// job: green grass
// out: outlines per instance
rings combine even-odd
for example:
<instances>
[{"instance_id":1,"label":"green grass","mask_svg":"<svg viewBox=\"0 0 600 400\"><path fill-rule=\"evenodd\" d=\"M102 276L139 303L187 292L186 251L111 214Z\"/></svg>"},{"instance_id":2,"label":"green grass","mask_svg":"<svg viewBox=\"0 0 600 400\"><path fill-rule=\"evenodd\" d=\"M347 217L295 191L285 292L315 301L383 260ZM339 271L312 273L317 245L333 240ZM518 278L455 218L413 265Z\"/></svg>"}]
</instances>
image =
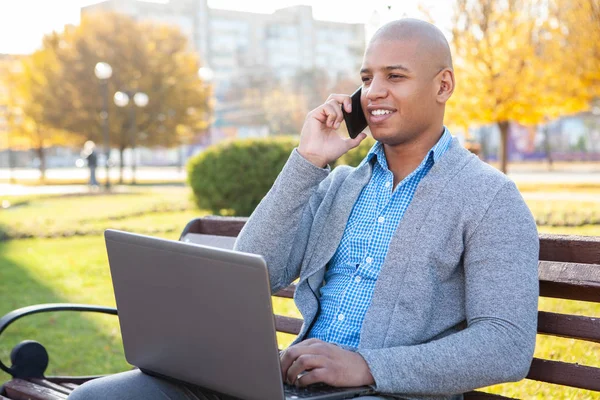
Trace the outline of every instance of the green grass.
<instances>
[{"instance_id":1,"label":"green grass","mask_svg":"<svg viewBox=\"0 0 600 400\"><path fill-rule=\"evenodd\" d=\"M19 197L21 206L0 210L0 228L12 234L54 236L58 237L0 241L0 299L0 316L14 309L34 304L64 302L95 304L115 306L102 233L108 227L176 239L187 222L206 213L193 208L189 200L189 191L185 188L164 188L125 194L82 196L43 196ZM10 350L19 342L26 339L37 340L47 348L51 359L47 375L80 375L112 373L130 368L123 358L119 327L116 317L87 313L60 312L30 316L16 322L3 333L0 355L5 364L9 363ZM285 315L300 316L291 299L274 299L275 312ZM287 346L293 339L292 335L278 334L280 345ZM6 381L8 376L0 372L0 382ZM62 237L74 233L85 236Z\"/></svg>"},{"instance_id":2,"label":"green grass","mask_svg":"<svg viewBox=\"0 0 600 400\"><path fill-rule=\"evenodd\" d=\"M600 203L593 201L561 200L562 201L552 200L541 200L527 199L526 201L536 219L538 226L561 227L578 227L586 225L600 225Z\"/></svg>"},{"instance_id":3,"label":"green grass","mask_svg":"<svg viewBox=\"0 0 600 400\"><path fill-rule=\"evenodd\" d=\"M53 239L29 239L0 243L0 266L2 270L2 283L0 287L0 316L16 308L35 304L53 302L71 302L115 306L103 238L99 236ZM123 357L117 317L78 313L62 312L30 316L14 323L2 336L2 345L0 349L0 356L7 365L11 348L23 339L37 340L47 347L51 360L47 374L52 375L79 375L108 373L126 370L128 366ZM300 316L291 299L275 299L274 304L275 311L280 314ZM279 339L282 346L289 344L292 335L280 334ZM164 238L177 239L177 234L160 234ZM7 376L0 372L0 382L7 380Z\"/></svg>"},{"instance_id":4,"label":"green grass","mask_svg":"<svg viewBox=\"0 0 600 400\"><path fill-rule=\"evenodd\" d=\"M206 213L194 209L189 199L189 190L185 188L165 188L160 189L138 188L131 193L108 195L53 197L20 197L21 206L0 210L0 229L9 235L52 236L57 237L12 240L0 242L0 315L22 306L50 302L72 302L113 306L114 302L103 239L100 233L107 228L122 229L176 239L188 220ZM21 340L28 339L38 340L47 347L51 359L48 374L78 375L112 373L130 368L123 358L117 317L91 314L63 312L30 316L13 324L1 337L0 357L7 364L11 348ZM600 367L600 345L560 338L546 337L539 335L536 349L536 356ZM598 399L598 393L527 381L490 387L485 390L513 397L540 399ZM535 200L528 203L534 214L549 213L559 214L575 209L597 212L599 204L592 202ZM540 309L550 311L600 317L600 305L593 303L540 299ZM540 232L572 234L600 235L600 225L588 225L577 227L540 227ZM291 299L274 299L274 309L278 314L300 317ZM292 335L278 334L279 346L286 346L294 339ZM9 377L0 373L0 383Z\"/></svg>"},{"instance_id":5,"label":"green grass","mask_svg":"<svg viewBox=\"0 0 600 400\"><path fill-rule=\"evenodd\" d=\"M50 302L69 302L114 305L113 295L108 284L110 280L106 266L106 257L101 237L89 237L54 240L23 240L0 243L0 263L3 278L0 287L0 313L4 314L13 309L29 305ZM6 365L10 350L15 344L25 339L37 340L47 347L50 357L49 374L85 375L121 371L127 368L120 349L120 335L115 317L63 312L31 316L16 322L3 334L0 354ZM1 375L0 381L5 381L8 377Z\"/></svg>"},{"instance_id":6,"label":"green grass","mask_svg":"<svg viewBox=\"0 0 600 400\"><path fill-rule=\"evenodd\" d=\"M136 225L136 229L146 233L165 231L181 230L183 225L177 225L184 217L189 219L197 213L190 199L191 192L185 187L149 191L137 190L129 193L35 197L30 200L21 197L15 206L0 210L0 234L10 238L47 237L93 234L98 234L108 227L123 227L126 220ZM149 215L154 216L158 213L167 214L182 214L169 223L166 216L154 222L143 217ZM144 229L143 223L149 224Z\"/></svg>"}]
</instances>

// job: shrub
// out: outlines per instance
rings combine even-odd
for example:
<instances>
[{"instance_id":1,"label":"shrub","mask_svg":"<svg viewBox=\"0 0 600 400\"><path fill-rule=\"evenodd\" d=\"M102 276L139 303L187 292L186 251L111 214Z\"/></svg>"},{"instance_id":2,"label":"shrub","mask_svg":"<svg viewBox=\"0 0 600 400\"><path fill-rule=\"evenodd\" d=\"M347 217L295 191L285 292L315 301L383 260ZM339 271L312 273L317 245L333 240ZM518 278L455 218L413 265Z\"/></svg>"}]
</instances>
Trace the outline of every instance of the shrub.
<instances>
[{"instance_id":1,"label":"shrub","mask_svg":"<svg viewBox=\"0 0 600 400\"><path fill-rule=\"evenodd\" d=\"M188 183L192 188L195 202L199 208L209 210L215 214L226 215L249 216L271 187L289 157L290 153L298 144L298 139L290 137L272 137L264 139L248 139L232 141L210 147L203 152L191 158L187 165Z\"/></svg>"},{"instance_id":2,"label":"shrub","mask_svg":"<svg viewBox=\"0 0 600 400\"><path fill-rule=\"evenodd\" d=\"M367 138L363 140L359 146L351 150L342 156L335 162L334 166L343 165L347 165L355 167L359 165L361 161L365 158L372 146L374 145L375 141L372 136L368 136Z\"/></svg>"}]
</instances>

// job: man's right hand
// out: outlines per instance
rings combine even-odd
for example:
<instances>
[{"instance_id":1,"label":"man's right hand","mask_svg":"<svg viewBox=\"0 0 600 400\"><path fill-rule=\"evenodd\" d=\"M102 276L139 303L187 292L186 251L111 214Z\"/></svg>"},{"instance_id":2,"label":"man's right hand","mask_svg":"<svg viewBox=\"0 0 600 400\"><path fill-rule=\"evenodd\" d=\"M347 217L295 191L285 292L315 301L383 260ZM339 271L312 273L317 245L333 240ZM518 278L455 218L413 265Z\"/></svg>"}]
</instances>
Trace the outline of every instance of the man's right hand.
<instances>
[{"instance_id":1,"label":"man's right hand","mask_svg":"<svg viewBox=\"0 0 600 400\"><path fill-rule=\"evenodd\" d=\"M309 112L306 118L302 129L298 151L303 157L316 166L322 168L334 161L353 148L357 147L367 136L364 132L360 134L354 139L340 137L337 131L341 124L343 117L341 106L345 108L346 112L351 112L352 101L349 95L332 94L324 104Z\"/></svg>"}]
</instances>

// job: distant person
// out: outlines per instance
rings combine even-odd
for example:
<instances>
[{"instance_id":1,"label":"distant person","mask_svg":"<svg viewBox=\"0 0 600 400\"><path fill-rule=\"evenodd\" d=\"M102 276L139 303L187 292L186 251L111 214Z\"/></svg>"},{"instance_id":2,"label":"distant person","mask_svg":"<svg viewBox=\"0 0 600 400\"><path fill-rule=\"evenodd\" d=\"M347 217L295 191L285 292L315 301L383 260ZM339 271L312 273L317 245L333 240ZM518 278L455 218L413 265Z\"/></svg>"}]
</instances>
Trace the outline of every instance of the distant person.
<instances>
[{"instance_id":1,"label":"distant person","mask_svg":"<svg viewBox=\"0 0 600 400\"><path fill-rule=\"evenodd\" d=\"M86 141L82 152L82 156L87 162L88 167L90 171L89 185L93 187L97 187L98 183L96 178L97 158L97 153L95 149L95 143L92 141Z\"/></svg>"}]
</instances>

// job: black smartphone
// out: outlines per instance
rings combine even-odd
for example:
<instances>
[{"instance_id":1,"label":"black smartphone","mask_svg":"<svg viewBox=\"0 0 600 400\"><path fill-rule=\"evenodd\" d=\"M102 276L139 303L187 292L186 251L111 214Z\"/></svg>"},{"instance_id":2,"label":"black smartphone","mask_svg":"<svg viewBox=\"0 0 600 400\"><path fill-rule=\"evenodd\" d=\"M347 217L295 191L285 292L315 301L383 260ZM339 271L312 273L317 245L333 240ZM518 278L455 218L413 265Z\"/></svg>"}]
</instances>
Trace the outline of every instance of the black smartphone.
<instances>
[{"instance_id":1,"label":"black smartphone","mask_svg":"<svg viewBox=\"0 0 600 400\"><path fill-rule=\"evenodd\" d=\"M366 118L365 118L360 99L361 99L361 93L362 85L351 95L352 103L352 113L347 113L342 106L343 115L348 131L350 137L354 138L360 134L368 125Z\"/></svg>"}]
</instances>

